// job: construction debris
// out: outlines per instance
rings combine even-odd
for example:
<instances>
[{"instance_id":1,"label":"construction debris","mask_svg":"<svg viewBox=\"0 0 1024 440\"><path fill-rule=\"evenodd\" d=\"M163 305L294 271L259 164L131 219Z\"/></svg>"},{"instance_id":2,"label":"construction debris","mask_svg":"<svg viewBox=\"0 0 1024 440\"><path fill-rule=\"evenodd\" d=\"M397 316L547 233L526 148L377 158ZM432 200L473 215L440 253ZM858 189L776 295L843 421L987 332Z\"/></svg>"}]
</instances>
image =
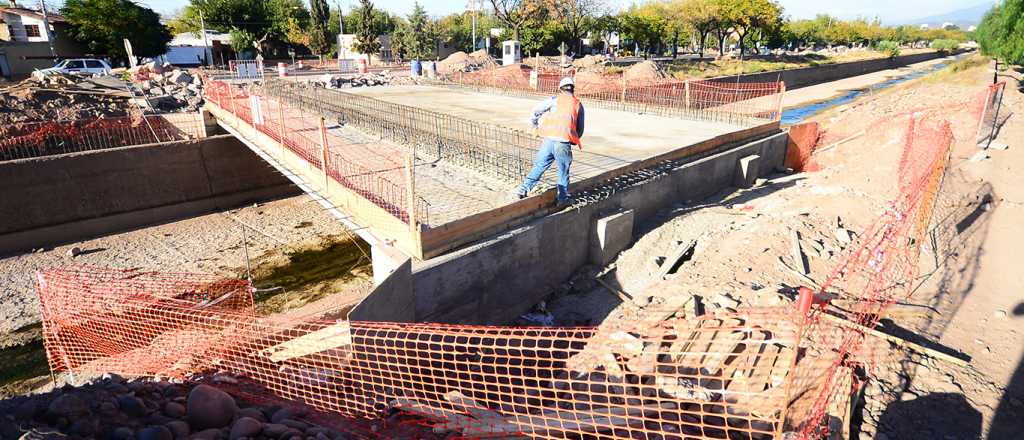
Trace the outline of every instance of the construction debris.
<instances>
[{"instance_id":1,"label":"construction debris","mask_svg":"<svg viewBox=\"0 0 1024 440\"><path fill-rule=\"evenodd\" d=\"M396 79L389 70L384 70L379 73L368 73L362 74L352 77L344 75L334 74L328 74L322 75L319 79L314 81L316 83L330 89L338 89L348 87L364 87L390 85Z\"/></svg>"}]
</instances>

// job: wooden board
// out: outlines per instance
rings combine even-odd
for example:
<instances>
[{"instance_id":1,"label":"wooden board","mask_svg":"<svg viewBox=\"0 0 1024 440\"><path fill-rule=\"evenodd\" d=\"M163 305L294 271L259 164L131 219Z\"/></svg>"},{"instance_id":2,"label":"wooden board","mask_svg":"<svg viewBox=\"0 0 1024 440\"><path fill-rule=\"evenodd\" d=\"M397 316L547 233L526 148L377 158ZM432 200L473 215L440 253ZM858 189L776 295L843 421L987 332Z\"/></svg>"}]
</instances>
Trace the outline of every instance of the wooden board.
<instances>
[{"instance_id":1,"label":"wooden board","mask_svg":"<svg viewBox=\"0 0 1024 440\"><path fill-rule=\"evenodd\" d=\"M351 329L348 321L344 321L262 350L261 354L268 357L271 361L280 362L321 352L330 349L346 347L352 345Z\"/></svg>"}]
</instances>

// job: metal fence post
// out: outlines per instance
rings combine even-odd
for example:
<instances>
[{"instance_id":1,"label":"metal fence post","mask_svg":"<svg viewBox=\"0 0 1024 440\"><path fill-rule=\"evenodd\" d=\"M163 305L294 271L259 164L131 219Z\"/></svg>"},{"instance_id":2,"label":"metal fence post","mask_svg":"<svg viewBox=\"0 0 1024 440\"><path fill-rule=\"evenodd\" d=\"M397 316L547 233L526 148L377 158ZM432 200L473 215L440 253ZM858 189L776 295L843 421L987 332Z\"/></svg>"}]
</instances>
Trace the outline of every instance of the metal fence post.
<instances>
[{"instance_id":1,"label":"metal fence post","mask_svg":"<svg viewBox=\"0 0 1024 440\"><path fill-rule=\"evenodd\" d=\"M414 168L415 164L415 151L409 151L406 156L406 172L407 210L407 216L413 245L417 252L419 251L419 229L417 224L416 211L415 183L414 176L415 172Z\"/></svg>"},{"instance_id":2,"label":"metal fence post","mask_svg":"<svg viewBox=\"0 0 1024 440\"><path fill-rule=\"evenodd\" d=\"M323 173L325 197L327 191L329 179L328 170L328 149L329 147L326 127L324 117L319 117L319 125L321 137L321 166Z\"/></svg>"},{"instance_id":3,"label":"metal fence post","mask_svg":"<svg viewBox=\"0 0 1024 440\"><path fill-rule=\"evenodd\" d=\"M283 98L279 95L277 100L279 107L279 144L281 149L279 157L283 159L286 147L285 142L285 134L284 103Z\"/></svg>"}]
</instances>

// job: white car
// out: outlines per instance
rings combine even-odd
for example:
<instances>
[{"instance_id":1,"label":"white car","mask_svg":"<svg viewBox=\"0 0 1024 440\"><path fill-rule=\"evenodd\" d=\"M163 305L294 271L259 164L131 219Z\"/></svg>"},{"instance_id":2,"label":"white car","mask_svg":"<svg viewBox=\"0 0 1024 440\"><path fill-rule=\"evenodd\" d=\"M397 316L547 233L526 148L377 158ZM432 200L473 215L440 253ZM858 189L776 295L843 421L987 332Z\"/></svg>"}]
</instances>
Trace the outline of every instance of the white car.
<instances>
[{"instance_id":1,"label":"white car","mask_svg":"<svg viewBox=\"0 0 1024 440\"><path fill-rule=\"evenodd\" d=\"M54 73L73 74L104 75L110 73L111 67L106 61L97 59L67 59L60 62L51 68L40 70L43 75Z\"/></svg>"}]
</instances>

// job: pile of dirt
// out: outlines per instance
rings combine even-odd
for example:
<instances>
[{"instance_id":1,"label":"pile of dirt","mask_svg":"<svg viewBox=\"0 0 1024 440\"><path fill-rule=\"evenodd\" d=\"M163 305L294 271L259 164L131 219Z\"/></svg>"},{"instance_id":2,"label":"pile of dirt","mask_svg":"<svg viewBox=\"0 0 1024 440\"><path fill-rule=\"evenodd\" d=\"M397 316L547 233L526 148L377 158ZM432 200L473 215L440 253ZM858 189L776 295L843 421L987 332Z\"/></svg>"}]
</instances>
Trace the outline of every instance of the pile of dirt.
<instances>
[{"instance_id":1,"label":"pile of dirt","mask_svg":"<svg viewBox=\"0 0 1024 440\"><path fill-rule=\"evenodd\" d=\"M574 68L581 69L586 69L593 68L597 66L603 66L607 62L608 58L604 55L587 55L582 58L575 60L572 64Z\"/></svg>"},{"instance_id":2,"label":"pile of dirt","mask_svg":"<svg viewBox=\"0 0 1024 440\"><path fill-rule=\"evenodd\" d=\"M666 75L662 69L654 62L647 60L634 65L627 70L624 74L627 81L652 81L666 78Z\"/></svg>"},{"instance_id":3,"label":"pile of dirt","mask_svg":"<svg viewBox=\"0 0 1024 440\"><path fill-rule=\"evenodd\" d=\"M574 78L577 92L584 94L589 94L606 92L620 89L617 86L615 78L609 77L602 74L601 70L597 69L582 70L577 72Z\"/></svg>"},{"instance_id":4,"label":"pile of dirt","mask_svg":"<svg viewBox=\"0 0 1024 440\"><path fill-rule=\"evenodd\" d=\"M461 71L467 72L496 66L497 64L493 58L484 50L479 50L469 54L462 51L455 52L443 60L437 63L438 73L445 74Z\"/></svg>"},{"instance_id":5,"label":"pile of dirt","mask_svg":"<svg viewBox=\"0 0 1024 440\"><path fill-rule=\"evenodd\" d=\"M0 93L0 125L4 125L25 122L52 121L66 121L107 117L121 117L127 114L128 96L120 94L107 95L101 94L70 93L57 89L46 89L34 86L26 81Z\"/></svg>"}]
</instances>

